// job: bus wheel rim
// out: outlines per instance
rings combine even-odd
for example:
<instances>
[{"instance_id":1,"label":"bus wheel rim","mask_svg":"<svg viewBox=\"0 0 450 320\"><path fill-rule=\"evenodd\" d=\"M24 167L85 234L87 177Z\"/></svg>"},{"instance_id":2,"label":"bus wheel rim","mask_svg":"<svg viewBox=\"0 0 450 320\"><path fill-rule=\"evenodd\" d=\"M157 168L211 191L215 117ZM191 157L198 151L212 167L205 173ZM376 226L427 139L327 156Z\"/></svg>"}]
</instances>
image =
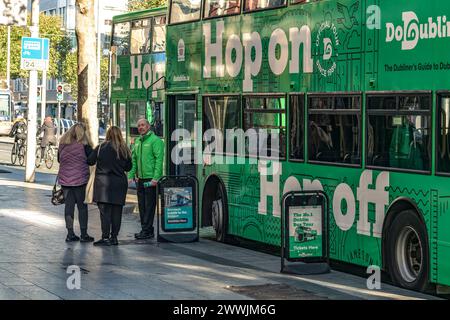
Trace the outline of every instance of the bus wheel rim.
<instances>
[{"instance_id":1,"label":"bus wheel rim","mask_svg":"<svg viewBox=\"0 0 450 320\"><path fill-rule=\"evenodd\" d=\"M406 282L411 283L417 280L422 270L423 266L423 248L420 237L415 229L409 226L403 228L399 235L396 246L396 258L399 270L401 276Z\"/></svg>"}]
</instances>

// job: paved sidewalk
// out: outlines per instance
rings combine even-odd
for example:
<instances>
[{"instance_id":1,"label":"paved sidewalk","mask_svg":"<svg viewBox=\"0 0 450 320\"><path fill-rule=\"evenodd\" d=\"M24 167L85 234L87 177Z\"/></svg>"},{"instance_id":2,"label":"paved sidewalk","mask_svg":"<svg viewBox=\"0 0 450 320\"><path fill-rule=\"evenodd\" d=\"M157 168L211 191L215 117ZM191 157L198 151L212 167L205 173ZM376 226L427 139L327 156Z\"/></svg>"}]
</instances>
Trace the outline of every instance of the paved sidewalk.
<instances>
[{"instance_id":1,"label":"paved sidewalk","mask_svg":"<svg viewBox=\"0 0 450 320\"><path fill-rule=\"evenodd\" d=\"M334 271L328 275L299 277L279 274L280 261L278 257L203 239L195 244L158 244L154 241L135 241L132 235L140 229L137 214L127 214L123 216L122 229L119 236L120 245L116 247L95 247L91 244L76 243L67 245L64 241L66 233L62 206L51 206L50 195L55 175L38 173L34 184L23 183L23 171L8 167L0 166L0 299L203 299L305 299L434 299L432 297L403 290L383 284L381 292L366 289L366 279ZM67 267L75 264L81 268L81 290L68 290L66 282L68 278ZM97 239L100 235L99 213L95 206L91 206L89 213L89 233Z\"/></svg>"}]
</instances>

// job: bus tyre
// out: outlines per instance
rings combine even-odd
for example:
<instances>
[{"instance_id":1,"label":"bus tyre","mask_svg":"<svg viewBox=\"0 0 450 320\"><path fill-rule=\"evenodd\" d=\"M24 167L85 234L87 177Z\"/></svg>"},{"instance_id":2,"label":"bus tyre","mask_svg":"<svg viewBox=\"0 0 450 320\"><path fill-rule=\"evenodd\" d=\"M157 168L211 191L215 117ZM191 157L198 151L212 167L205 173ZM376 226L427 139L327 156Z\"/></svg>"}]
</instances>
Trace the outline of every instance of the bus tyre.
<instances>
[{"instance_id":1,"label":"bus tyre","mask_svg":"<svg viewBox=\"0 0 450 320\"><path fill-rule=\"evenodd\" d=\"M226 224L225 217L226 219L225 208L225 199L222 187L220 183L217 187L216 196L214 201L212 201L212 224L214 229L216 233L216 240L221 242L225 242L226 238Z\"/></svg>"},{"instance_id":2,"label":"bus tyre","mask_svg":"<svg viewBox=\"0 0 450 320\"><path fill-rule=\"evenodd\" d=\"M407 210L401 212L395 217L387 234L387 264L390 275L394 284L412 290L425 291L428 285L429 263L429 253L425 227L415 212L411 210Z\"/></svg>"}]
</instances>

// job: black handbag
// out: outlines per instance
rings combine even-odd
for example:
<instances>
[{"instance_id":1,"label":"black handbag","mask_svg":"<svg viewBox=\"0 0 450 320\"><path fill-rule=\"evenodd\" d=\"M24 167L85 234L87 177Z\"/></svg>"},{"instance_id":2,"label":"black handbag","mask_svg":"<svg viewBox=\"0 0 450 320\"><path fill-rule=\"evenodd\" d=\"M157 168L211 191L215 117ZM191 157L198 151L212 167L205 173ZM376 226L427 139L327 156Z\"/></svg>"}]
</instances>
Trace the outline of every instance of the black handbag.
<instances>
[{"instance_id":1,"label":"black handbag","mask_svg":"<svg viewBox=\"0 0 450 320\"><path fill-rule=\"evenodd\" d=\"M62 188L58 183L58 177L57 175L55 182L52 192L52 196L51 199L52 204L56 206L57 205L64 204L65 200L64 198L64 194Z\"/></svg>"}]
</instances>

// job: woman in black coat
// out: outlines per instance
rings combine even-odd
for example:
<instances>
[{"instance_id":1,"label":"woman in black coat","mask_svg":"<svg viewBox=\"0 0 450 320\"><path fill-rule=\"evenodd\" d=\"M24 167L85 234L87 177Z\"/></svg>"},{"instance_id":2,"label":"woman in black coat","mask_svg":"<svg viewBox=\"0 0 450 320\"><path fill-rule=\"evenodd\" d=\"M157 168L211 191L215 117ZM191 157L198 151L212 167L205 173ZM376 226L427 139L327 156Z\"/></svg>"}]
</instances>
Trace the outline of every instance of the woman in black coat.
<instances>
[{"instance_id":1,"label":"woman in black coat","mask_svg":"<svg viewBox=\"0 0 450 320\"><path fill-rule=\"evenodd\" d=\"M93 201L97 203L101 215L102 239L94 243L94 245L118 245L117 237L120 229L121 223L122 211L125 201L128 188L128 181L125 172L130 171L132 167L131 157L131 153L122 136L121 131L118 127L114 126L108 129L105 142L98 146L90 155L88 159L88 164L91 165L97 164L95 173Z\"/></svg>"}]
</instances>

